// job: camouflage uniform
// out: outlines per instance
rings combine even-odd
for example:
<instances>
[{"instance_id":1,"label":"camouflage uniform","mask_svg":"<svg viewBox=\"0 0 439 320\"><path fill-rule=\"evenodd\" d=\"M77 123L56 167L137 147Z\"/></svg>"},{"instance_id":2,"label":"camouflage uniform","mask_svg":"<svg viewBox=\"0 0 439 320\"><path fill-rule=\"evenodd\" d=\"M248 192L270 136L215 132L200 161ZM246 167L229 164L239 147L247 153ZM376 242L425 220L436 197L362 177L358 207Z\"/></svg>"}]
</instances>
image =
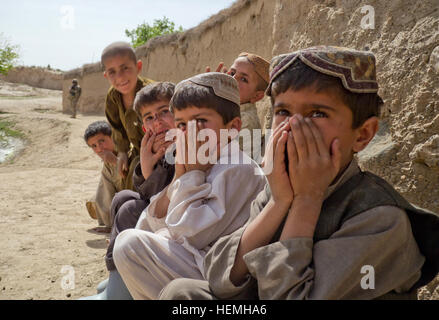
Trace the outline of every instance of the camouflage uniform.
<instances>
[{"instance_id":1,"label":"camouflage uniform","mask_svg":"<svg viewBox=\"0 0 439 320\"><path fill-rule=\"evenodd\" d=\"M69 97L71 102L71 106L73 114L72 113L72 118L76 118L76 107L82 91L81 87L78 85L78 81L75 79L73 79L72 82L72 86L70 87L69 94L70 94Z\"/></svg>"}]
</instances>

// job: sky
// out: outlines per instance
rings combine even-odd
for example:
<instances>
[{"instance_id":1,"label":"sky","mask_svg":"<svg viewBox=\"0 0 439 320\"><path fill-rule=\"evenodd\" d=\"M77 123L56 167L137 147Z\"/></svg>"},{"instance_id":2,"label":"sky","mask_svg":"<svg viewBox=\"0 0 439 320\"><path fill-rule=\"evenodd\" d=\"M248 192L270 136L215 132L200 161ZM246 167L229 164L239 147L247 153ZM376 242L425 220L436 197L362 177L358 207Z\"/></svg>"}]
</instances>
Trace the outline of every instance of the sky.
<instances>
[{"instance_id":1,"label":"sky","mask_svg":"<svg viewBox=\"0 0 439 320\"><path fill-rule=\"evenodd\" d=\"M0 32L3 39L14 45L18 45L20 56L18 65L51 67L65 71L80 67L86 63L98 62L102 51L109 43L116 41L129 41L125 34L125 29L132 30L144 22L152 25L155 19L160 19L165 16L175 23L177 29L180 25L185 29L190 29L221 10L230 6L235 0L217 0L213 1L201 0L133 0L118 1L108 0L25 0L6 1L0 0Z\"/></svg>"}]
</instances>

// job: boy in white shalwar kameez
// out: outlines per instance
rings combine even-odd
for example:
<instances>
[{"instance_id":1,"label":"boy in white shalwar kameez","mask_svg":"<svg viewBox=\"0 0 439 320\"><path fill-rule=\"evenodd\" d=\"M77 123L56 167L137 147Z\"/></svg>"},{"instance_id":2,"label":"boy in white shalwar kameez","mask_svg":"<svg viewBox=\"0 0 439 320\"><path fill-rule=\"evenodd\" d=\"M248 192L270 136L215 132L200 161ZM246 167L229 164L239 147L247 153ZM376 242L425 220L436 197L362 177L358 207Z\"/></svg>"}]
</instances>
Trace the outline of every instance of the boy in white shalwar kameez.
<instances>
[{"instance_id":1,"label":"boy in white shalwar kameez","mask_svg":"<svg viewBox=\"0 0 439 320\"><path fill-rule=\"evenodd\" d=\"M117 237L113 254L115 263L123 280L134 299L156 299L161 290L173 279L182 278L204 279L203 259L210 247L221 237L229 234L243 226L249 217L251 204L266 183L265 177L257 164L239 149L239 143L235 140L221 141L221 130L235 130L236 134L241 128L238 87L235 79L223 73L205 73L180 82L176 87L170 106L175 118L176 127L184 133L177 138L177 159L185 160L175 164L176 171L174 179L168 187L151 198L151 203L143 212L135 229L126 230ZM199 156L203 148L198 141L194 143L196 150L190 148L191 125L197 128L194 136L200 138L203 128L210 132L208 143L215 146L214 161L204 162L197 156L194 162L190 162L191 151Z\"/></svg>"}]
</instances>

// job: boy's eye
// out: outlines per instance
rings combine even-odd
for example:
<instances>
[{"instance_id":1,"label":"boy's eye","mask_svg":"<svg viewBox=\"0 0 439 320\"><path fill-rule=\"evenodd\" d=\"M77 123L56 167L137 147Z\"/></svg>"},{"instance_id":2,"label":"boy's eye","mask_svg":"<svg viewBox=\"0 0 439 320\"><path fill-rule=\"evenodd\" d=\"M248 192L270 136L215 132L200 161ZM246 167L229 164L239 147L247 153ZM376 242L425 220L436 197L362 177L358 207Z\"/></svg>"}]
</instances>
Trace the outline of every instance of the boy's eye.
<instances>
[{"instance_id":1,"label":"boy's eye","mask_svg":"<svg viewBox=\"0 0 439 320\"><path fill-rule=\"evenodd\" d=\"M310 112L310 117L313 118L322 118L327 117L327 114L324 112L317 110Z\"/></svg>"},{"instance_id":2,"label":"boy's eye","mask_svg":"<svg viewBox=\"0 0 439 320\"><path fill-rule=\"evenodd\" d=\"M170 111L167 109L165 109L161 111L160 114L161 117L166 116Z\"/></svg>"},{"instance_id":3,"label":"boy's eye","mask_svg":"<svg viewBox=\"0 0 439 320\"><path fill-rule=\"evenodd\" d=\"M200 129L205 127L205 123L207 123L207 120L205 119L194 119L196 120L196 124L199 129L200 127Z\"/></svg>"},{"instance_id":4,"label":"boy's eye","mask_svg":"<svg viewBox=\"0 0 439 320\"><path fill-rule=\"evenodd\" d=\"M245 77L241 77L240 80L241 81L245 83L248 83L248 81Z\"/></svg>"},{"instance_id":5,"label":"boy's eye","mask_svg":"<svg viewBox=\"0 0 439 320\"><path fill-rule=\"evenodd\" d=\"M275 113L276 116L286 117L290 116L290 112L288 110L282 109L278 109L280 110L276 110Z\"/></svg>"},{"instance_id":6,"label":"boy's eye","mask_svg":"<svg viewBox=\"0 0 439 320\"><path fill-rule=\"evenodd\" d=\"M152 116L148 116L144 118L144 119L148 122L153 120L153 117Z\"/></svg>"}]
</instances>

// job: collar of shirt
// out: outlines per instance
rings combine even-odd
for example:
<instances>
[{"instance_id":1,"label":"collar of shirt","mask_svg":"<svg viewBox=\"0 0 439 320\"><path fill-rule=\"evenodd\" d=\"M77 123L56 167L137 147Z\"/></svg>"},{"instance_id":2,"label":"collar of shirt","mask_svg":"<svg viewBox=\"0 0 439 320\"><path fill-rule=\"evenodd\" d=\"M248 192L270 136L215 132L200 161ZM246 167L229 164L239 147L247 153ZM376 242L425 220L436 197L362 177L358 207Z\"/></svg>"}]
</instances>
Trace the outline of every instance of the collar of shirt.
<instances>
[{"instance_id":1,"label":"collar of shirt","mask_svg":"<svg viewBox=\"0 0 439 320\"><path fill-rule=\"evenodd\" d=\"M135 94L147 84L150 83L146 80L144 80L139 76L138 75L137 79L135 91ZM114 95L118 97L118 100L122 102L122 94L118 91L112 87Z\"/></svg>"},{"instance_id":2,"label":"collar of shirt","mask_svg":"<svg viewBox=\"0 0 439 320\"><path fill-rule=\"evenodd\" d=\"M339 177L339 178L334 181L328 188L325 193L325 200L336 190L343 184L352 177L356 174L360 172L357 161L353 158L347 167L344 171Z\"/></svg>"}]
</instances>

